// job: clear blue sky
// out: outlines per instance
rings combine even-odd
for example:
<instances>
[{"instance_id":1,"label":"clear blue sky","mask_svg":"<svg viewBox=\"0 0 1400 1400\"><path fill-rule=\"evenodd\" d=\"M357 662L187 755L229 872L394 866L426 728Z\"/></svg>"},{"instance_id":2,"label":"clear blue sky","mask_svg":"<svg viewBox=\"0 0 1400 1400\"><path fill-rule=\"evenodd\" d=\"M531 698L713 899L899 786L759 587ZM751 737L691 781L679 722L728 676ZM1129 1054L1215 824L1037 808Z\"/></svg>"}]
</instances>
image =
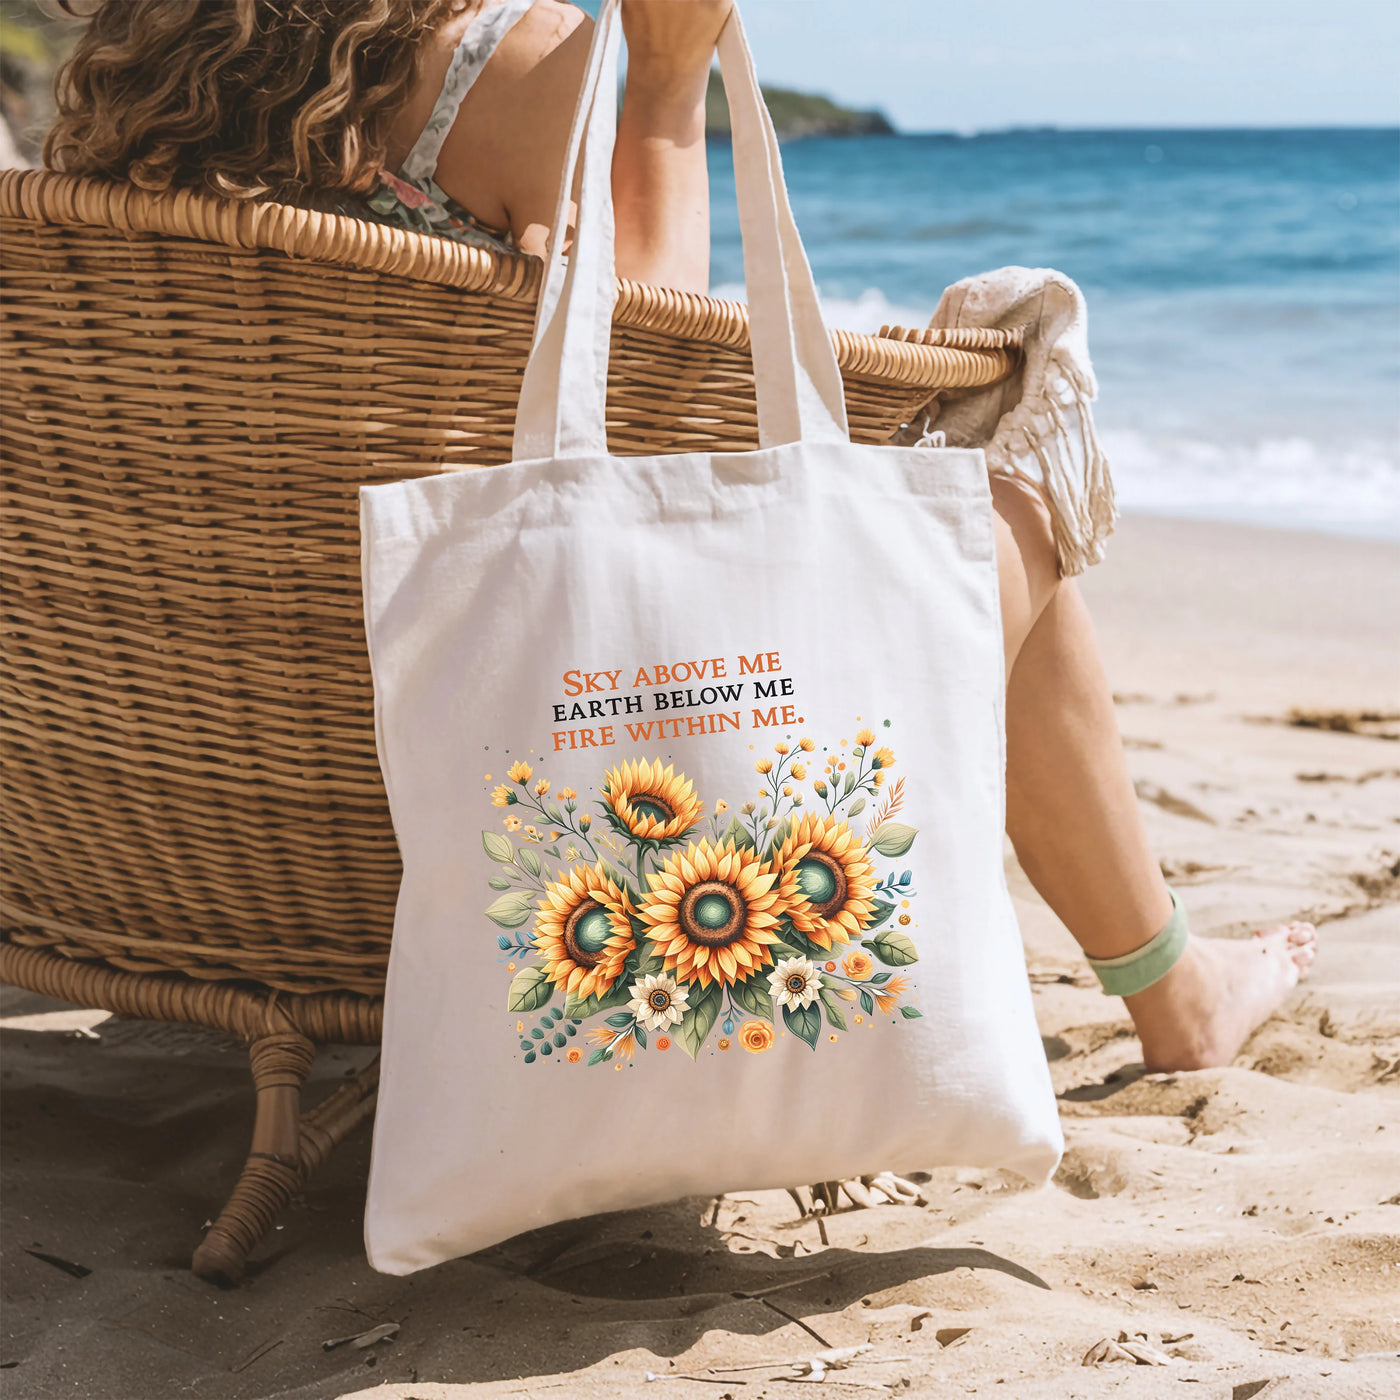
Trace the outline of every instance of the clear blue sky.
<instances>
[{"instance_id":1,"label":"clear blue sky","mask_svg":"<svg viewBox=\"0 0 1400 1400\"><path fill-rule=\"evenodd\" d=\"M904 131L982 129L1012 125L1115 126L1400 125L1400 4L1392 0L979 0L935 4L928 0L740 0L762 81L822 93L854 106L880 106Z\"/></svg>"}]
</instances>

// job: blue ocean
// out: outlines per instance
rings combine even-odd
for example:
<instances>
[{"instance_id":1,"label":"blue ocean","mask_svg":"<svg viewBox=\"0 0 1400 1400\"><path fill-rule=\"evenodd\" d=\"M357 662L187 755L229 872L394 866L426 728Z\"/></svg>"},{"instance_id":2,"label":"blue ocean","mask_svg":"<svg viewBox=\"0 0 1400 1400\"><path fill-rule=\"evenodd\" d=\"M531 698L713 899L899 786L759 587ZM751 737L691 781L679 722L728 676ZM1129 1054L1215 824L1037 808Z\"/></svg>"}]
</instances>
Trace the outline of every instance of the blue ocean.
<instances>
[{"instance_id":1,"label":"blue ocean","mask_svg":"<svg viewBox=\"0 0 1400 1400\"><path fill-rule=\"evenodd\" d=\"M783 146L783 160L794 209L831 324L870 331L886 323L924 326L945 285L1007 263L1058 268L1076 280L1089 300L1091 345L1101 390L1096 416L1126 509L1400 538L1400 131L1328 130L1015 131L974 135L907 135L798 141ZM712 142L713 286L716 295L742 296L742 262L728 146Z\"/></svg>"}]
</instances>

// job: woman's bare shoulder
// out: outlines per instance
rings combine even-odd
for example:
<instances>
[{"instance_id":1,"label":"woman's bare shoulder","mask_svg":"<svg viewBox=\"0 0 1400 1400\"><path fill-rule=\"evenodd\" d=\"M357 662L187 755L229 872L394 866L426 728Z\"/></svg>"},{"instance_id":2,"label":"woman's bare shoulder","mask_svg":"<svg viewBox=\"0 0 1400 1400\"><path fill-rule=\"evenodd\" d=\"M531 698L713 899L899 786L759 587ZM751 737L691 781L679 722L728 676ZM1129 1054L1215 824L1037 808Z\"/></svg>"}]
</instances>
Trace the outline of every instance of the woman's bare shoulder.
<instances>
[{"instance_id":1,"label":"woman's bare shoulder","mask_svg":"<svg viewBox=\"0 0 1400 1400\"><path fill-rule=\"evenodd\" d=\"M448 194L486 223L509 228L528 251L542 251L544 232L552 219L568 133L591 42L593 22L579 7L559 0L537 0L506 35L463 100L439 159L437 182Z\"/></svg>"}]
</instances>

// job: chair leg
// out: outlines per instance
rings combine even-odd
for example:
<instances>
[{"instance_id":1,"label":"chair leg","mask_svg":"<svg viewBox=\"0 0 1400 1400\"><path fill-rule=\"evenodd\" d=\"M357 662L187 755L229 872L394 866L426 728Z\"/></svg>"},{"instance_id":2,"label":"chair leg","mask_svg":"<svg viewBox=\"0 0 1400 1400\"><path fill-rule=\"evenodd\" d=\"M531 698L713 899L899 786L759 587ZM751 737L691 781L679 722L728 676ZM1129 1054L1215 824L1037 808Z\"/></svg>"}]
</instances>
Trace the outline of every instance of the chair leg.
<instances>
[{"instance_id":1,"label":"chair leg","mask_svg":"<svg viewBox=\"0 0 1400 1400\"><path fill-rule=\"evenodd\" d=\"M223 1210L193 1255L193 1270L199 1277L229 1284L241 1278L246 1258L302 1183L300 1148L300 1091L315 1059L315 1044L294 1030L269 1033L251 1041L249 1052L256 1097L256 1114L250 1150L238 1181Z\"/></svg>"},{"instance_id":2,"label":"chair leg","mask_svg":"<svg viewBox=\"0 0 1400 1400\"><path fill-rule=\"evenodd\" d=\"M252 1143L242 1173L221 1214L194 1253L192 1268L198 1276L219 1283L235 1283L242 1275L247 1258L277 1216L335 1146L372 1113L378 1081L379 1056L353 1078L338 1087L303 1118L300 1112L300 1092L315 1059L315 1044L296 1031L284 1030L263 1035L250 1043L250 1059L257 1099Z\"/></svg>"}]
</instances>

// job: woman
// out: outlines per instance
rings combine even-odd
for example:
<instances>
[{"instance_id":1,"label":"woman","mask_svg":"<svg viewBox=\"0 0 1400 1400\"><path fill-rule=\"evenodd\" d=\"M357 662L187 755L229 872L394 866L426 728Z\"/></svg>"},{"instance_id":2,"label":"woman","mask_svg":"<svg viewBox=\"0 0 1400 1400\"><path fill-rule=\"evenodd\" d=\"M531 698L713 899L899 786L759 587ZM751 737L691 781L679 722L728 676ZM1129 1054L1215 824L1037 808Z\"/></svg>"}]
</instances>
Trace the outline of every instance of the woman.
<instances>
[{"instance_id":1,"label":"woman","mask_svg":"<svg viewBox=\"0 0 1400 1400\"><path fill-rule=\"evenodd\" d=\"M70 60L45 159L66 172L123 177L150 189L189 184L219 193L315 202L476 242L543 253L592 26L581 10L555 0L104 0ZM1122 992L1151 1070L1190 1069L1227 1064L1312 965L1317 938L1311 924L1276 925L1244 941L1191 938L1150 848L1124 759L1111 698L1084 602L1074 582L1059 578L1047 512L1032 488L993 478L1007 682L1008 831L1024 871L1084 949L1108 990ZM619 273L638 280L703 292L708 269L708 195L704 141L704 99L711 57L731 0L622 0L629 63L613 169Z\"/></svg>"}]
</instances>

